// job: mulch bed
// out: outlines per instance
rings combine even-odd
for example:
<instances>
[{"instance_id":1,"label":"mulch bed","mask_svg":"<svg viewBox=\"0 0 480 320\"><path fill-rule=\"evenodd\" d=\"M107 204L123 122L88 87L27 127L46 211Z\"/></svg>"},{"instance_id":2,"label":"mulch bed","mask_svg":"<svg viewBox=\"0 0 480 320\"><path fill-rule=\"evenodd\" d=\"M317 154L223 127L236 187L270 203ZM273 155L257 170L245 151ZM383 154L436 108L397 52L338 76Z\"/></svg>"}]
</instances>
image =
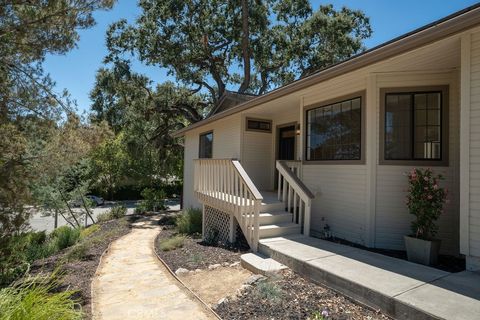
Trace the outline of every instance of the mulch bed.
<instances>
[{"instance_id":1,"label":"mulch bed","mask_svg":"<svg viewBox=\"0 0 480 320\"><path fill-rule=\"evenodd\" d=\"M202 269L206 269L209 265L227 263L229 264L240 261L240 255L249 251L248 249L241 246L240 247L235 245L229 246L226 245L216 246L209 245L205 243L200 239L191 238L189 237L185 239L183 247L170 251L163 251L158 248L161 241L171 237L176 234L171 225L165 225L156 240L156 252L162 259L169 266L171 270L175 271L180 268L184 268L189 270Z\"/></svg>"},{"instance_id":2,"label":"mulch bed","mask_svg":"<svg viewBox=\"0 0 480 320\"><path fill-rule=\"evenodd\" d=\"M438 264L431 267L441 270L452 273L461 272L466 270L465 258L463 258L445 255L439 255L438 260ZM369 251L404 260L408 260L407 257L406 251L385 249L369 248L346 240L339 238L328 238L323 240L325 240L354 247Z\"/></svg>"},{"instance_id":3,"label":"mulch bed","mask_svg":"<svg viewBox=\"0 0 480 320\"><path fill-rule=\"evenodd\" d=\"M61 280L61 285L57 290L65 290L67 289L77 291L74 297L80 301L84 314L87 319L91 319L91 281L96 271L101 256L111 242L130 232L130 222L134 221L138 217L134 216L130 216L122 219L108 221L100 224L101 229L84 239L94 238L101 238L101 241L95 241L95 245L91 246L82 260L69 261L63 264L59 263L64 259L68 252L69 248L47 258L36 261L32 266L32 273L51 273L61 265L59 270L62 275Z\"/></svg>"},{"instance_id":4,"label":"mulch bed","mask_svg":"<svg viewBox=\"0 0 480 320\"><path fill-rule=\"evenodd\" d=\"M367 308L332 290L309 281L303 278L289 269L286 269L280 275L265 281L271 282L281 291L277 298L267 297L262 296L259 289L262 285L258 283L247 287L235 298L229 297L222 303L215 307L215 311L224 319L263 319L322 319L313 317L315 311L320 315L325 308L329 313L328 319L391 319L381 313ZM172 217L164 216L159 222L163 227L156 240L156 249L158 254L174 272L181 267L189 270L204 269L213 264L232 263L240 260L240 255L249 251L244 247L208 246L199 239L187 238L183 247L170 251L162 251L158 248L161 241L175 235Z\"/></svg>"},{"instance_id":5,"label":"mulch bed","mask_svg":"<svg viewBox=\"0 0 480 320\"><path fill-rule=\"evenodd\" d=\"M323 319L319 317L322 311L326 310L329 316L324 319L390 319L389 317L358 304L334 291L306 280L289 269L282 271L280 275L265 281L267 281L274 285L279 290L274 294L270 293L270 297L265 297L265 289L260 289L261 283L251 286L244 290L235 298L218 305L215 311L224 319L238 320L245 319Z\"/></svg>"}]
</instances>

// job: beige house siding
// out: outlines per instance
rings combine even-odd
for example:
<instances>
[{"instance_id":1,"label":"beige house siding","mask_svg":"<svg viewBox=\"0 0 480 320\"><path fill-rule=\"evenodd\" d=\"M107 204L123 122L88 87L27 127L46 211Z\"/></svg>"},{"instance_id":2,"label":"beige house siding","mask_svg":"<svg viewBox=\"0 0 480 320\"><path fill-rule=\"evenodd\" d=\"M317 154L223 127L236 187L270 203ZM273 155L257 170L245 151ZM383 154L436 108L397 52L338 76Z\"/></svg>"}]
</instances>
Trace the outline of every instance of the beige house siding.
<instances>
[{"instance_id":1,"label":"beige house siding","mask_svg":"<svg viewBox=\"0 0 480 320\"><path fill-rule=\"evenodd\" d=\"M328 224L334 235L366 246L366 228L365 224L367 212L367 166L363 164L359 165L331 164L309 164L304 161L303 172L303 180L305 184L316 196L312 203L312 214L311 227L313 235L317 235L323 231L325 224ZM358 92L366 89L366 74L364 70L360 70L311 87L303 96L303 106L300 117L301 121L301 127L305 129L304 120L304 108L308 108L308 106L344 96L348 94ZM304 140L305 136L304 129L302 129L301 142L299 146L300 153L304 159ZM367 103L363 101L362 107L367 108ZM366 146L370 142L366 141Z\"/></svg>"},{"instance_id":2,"label":"beige house siding","mask_svg":"<svg viewBox=\"0 0 480 320\"><path fill-rule=\"evenodd\" d=\"M449 167L432 167L434 172L441 173L445 178L443 185L449 189L449 203L439 221L439 230L438 237L442 239L441 249L443 253L454 254L459 254L459 237L458 233L459 225L459 204L458 199L459 175L459 104L458 72L454 71L447 73L401 74L377 75L377 88L407 87L424 86L449 85L449 157ZM410 233L410 224L412 217L408 212L404 202L406 194L407 182L404 173L410 170L415 166L379 165L377 161L375 235L375 247L382 248L404 250L403 236ZM377 93L377 128L379 128L380 118L379 102L380 97ZM377 134L377 145L379 142L379 134Z\"/></svg>"},{"instance_id":3,"label":"beige house siding","mask_svg":"<svg viewBox=\"0 0 480 320\"><path fill-rule=\"evenodd\" d=\"M194 172L193 160L198 159L199 145L199 134L209 131L213 131L213 158L221 159L224 158L233 158L240 159L241 131L241 115L236 114L220 120L216 122L200 127L185 134L184 173L183 200L185 208L194 207L200 207L200 203L196 199L193 193Z\"/></svg>"},{"instance_id":4,"label":"beige house siding","mask_svg":"<svg viewBox=\"0 0 480 320\"><path fill-rule=\"evenodd\" d=\"M469 251L468 255L474 257L470 263L472 268L476 268L480 269L480 32L478 31L471 34L470 53L470 113L470 128L469 173L470 179L469 186L470 190L469 197Z\"/></svg>"},{"instance_id":5,"label":"beige house siding","mask_svg":"<svg viewBox=\"0 0 480 320\"><path fill-rule=\"evenodd\" d=\"M244 145L241 164L245 169L247 173L255 184L259 190L271 190L271 176L270 172L272 167L272 155L273 151L272 144L273 142L274 128L271 133L248 131L246 131L244 127L243 134L243 141Z\"/></svg>"}]
</instances>

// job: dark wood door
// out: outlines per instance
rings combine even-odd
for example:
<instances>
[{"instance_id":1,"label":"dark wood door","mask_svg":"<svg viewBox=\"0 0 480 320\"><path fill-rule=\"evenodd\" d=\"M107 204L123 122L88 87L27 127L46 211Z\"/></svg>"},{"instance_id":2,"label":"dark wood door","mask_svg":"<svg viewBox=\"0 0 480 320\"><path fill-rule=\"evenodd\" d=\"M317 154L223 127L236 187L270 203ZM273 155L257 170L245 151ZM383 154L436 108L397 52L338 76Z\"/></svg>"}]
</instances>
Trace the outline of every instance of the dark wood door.
<instances>
[{"instance_id":1,"label":"dark wood door","mask_svg":"<svg viewBox=\"0 0 480 320\"><path fill-rule=\"evenodd\" d=\"M295 160L295 126L284 127L279 129L278 153L277 158L279 160Z\"/></svg>"}]
</instances>

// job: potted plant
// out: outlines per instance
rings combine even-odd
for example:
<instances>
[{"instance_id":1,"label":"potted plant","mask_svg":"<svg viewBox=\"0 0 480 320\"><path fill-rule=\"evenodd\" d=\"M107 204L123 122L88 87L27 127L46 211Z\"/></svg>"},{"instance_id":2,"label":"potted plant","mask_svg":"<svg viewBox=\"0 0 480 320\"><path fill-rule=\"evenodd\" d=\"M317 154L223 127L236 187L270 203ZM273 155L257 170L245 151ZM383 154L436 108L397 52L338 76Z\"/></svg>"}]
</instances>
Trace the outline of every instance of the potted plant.
<instances>
[{"instance_id":1,"label":"potted plant","mask_svg":"<svg viewBox=\"0 0 480 320\"><path fill-rule=\"evenodd\" d=\"M443 207L446 202L447 190L439 186L439 181L444 179L441 175L435 175L431 169L421 169L413 168L408 174L408 194L406 199L406 203L410 213L416 217L411 223L412 235L404 237L408 260L414 262L426 265L433 265L437 264L441 240L435 239L438 228L436 222L443 211Z\"/></svg>"}]
</instances>

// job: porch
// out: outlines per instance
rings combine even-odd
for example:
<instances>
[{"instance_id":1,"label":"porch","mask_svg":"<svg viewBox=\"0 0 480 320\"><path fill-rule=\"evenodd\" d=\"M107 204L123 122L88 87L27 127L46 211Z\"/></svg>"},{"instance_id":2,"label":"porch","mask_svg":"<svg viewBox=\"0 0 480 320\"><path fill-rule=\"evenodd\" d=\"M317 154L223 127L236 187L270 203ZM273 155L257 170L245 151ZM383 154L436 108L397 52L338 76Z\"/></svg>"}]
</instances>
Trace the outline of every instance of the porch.
<instances>
[{"instance_id":1,"label":"porch","mask_svg":"<svg viewBox=\"0 0 480 320\"><path fill-rule=\"evenodd\" d=\"M302 234L306 236L310 235L311 203L314 196L297 176L300 167L295 162L277 161L276 166L278 174L277 191L259 191L238 160L230 159L199 159L194 161L194 194L203 207L203 237L209 237L213 234L223 240L234 242L238 232L241 231L253 251L257 251L259 240L274 237L296 234Z\"/></svg>"}]
</instances>

